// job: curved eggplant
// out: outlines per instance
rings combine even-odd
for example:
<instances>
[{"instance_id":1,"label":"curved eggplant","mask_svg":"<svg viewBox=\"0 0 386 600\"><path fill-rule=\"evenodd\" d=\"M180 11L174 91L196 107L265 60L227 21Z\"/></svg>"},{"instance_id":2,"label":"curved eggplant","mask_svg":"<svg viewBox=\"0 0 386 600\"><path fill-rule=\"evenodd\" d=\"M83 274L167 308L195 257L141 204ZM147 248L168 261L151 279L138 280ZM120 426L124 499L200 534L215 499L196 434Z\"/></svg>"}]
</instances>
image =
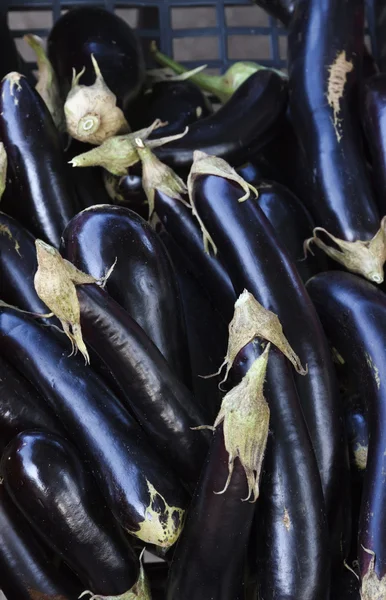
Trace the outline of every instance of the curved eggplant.
<instances>
[{"instance_id":1,"label":"curved eggplant","mask_svg":"<svg viewBox=\"0 0 386 600\"><path fill-rule=\"evenodd\" d=\"M8 178L10 179L11 193L6 195L2 203L2 210L16 218L32 233L59 248L60 237L66 225L76 211L75 193L72 187L62 149L59 135L47 107L36 91L32 89L25 78L17 73L11 73L2 80L0 87L0 136L6 150L8 159Z\"/></svg>"},{"instance_id":2,"label":"curved eggplant","mask_svg":"<svg viewBox=\"0 0 386 600\"><path fill-rule=\"evenodd\" d=\"M45 432L29 431L18 435L7 447L2 457L0 466L5 488L12 499L27 519L37 535L41 537L70 567L86 588L99 595L122 596L132 588L138 577L138 560L119 526L109 512L91 476L82 465L73 447L62 438Z\"/></svg>"},{"instance_id":3,"label":"curved eggplant","mask_svg":"<svg viewBox=\"0 0 386 600\"><path fill-rule=\"evenodd\" d=\"M142 181L142 177L134 172L122 177L119 177L110 173L104 169L103 178L105 188L112 203L121 206L128 208L147 221L149 212L146 195L143 189ZM75 169L75 171L88 171L88 169Z\"/></svg>"},{"instance_id":4,"label":"curved eggplant","mask_svg":"<svg viewBox=\"0 0 386 600\"><path fill-rule=\"evenodd\" d=\"M345 549L344 530L346 510L346 483L348 487L348 460L345 452L343 422L338 395L339 392L330 354L319 320L295 267L255 199L250 198L250 189L223 161L197 153L188 183L195 212L213 239L226 265L236 291L240 293L246 288L266 308L274 312L279 318L291 346L299 357L303 366L308 365L307 376L299 368L294 378L305 419L316 455L321 478L331 537L331 548L334 561Z\"/></svg>"},{"instance_id":5,"label":"curved eggplant","mask_svg":"<svg viewBox=\"0 0 386 600\"><path fill-rule=\"evenodd\" d=\"M208 293L213 303L227 323L231 320L233 313L233 308L236 296L231 280L220 258L214 257L205 252L203 248L201 230L189 207L170 195L156 189L154 196L154 210L166 230L176 243L186 258L188 266Z\"/></svg>"},{"instance_id":6,"label":"curved eggplant","mask_svg":"<svg viewBox=\"0 0 386 600\"><path fill-rule=\"evenodd\" d=\"M76 267L98 279L104 276L108 269L116 262L115 266L106 284L106 290L130 315L142 328L164 356L171 367L183 382L189 382L189 362L186 344L185 327L175 275L169 258L162 243L149 225L140 217L126 208L108 205L101 205L82 211L73 219L63 234L62 252L64 257L73 263Z\"/></svg>"},{"instance_id":7,"label":"curved eggplant","mask_svg":"<svg viewBox=\"0 0 386 600\"><path fill-rule=\"evenodd\" d=\"M50 600L75 600L83 590L80 583L73 581L67 572L58 571L49 560L45 550L34 537L34 533L25 519L7 495L3 485L0 485L0 572L1 588L8 600L35 600L39 599Z\"/></svg>"},{"instance_id":8,"label":"curved eggplant","mask_svg":"<svg viewBox=\"0 0 386 600\"><path fill-rule=\"evenodd\" d=\"M175 168L189 167L193 161L193 152L198 149L221 157L234 164L241 164L247 160L252 149L256 151L277 133L275 127L278 121L285 111L287 103L287 82L278 74L270 70L262 69L251 76L238 88L229 101L213 114L191 125L187 134L178 140L156 149L155 153L162 161Z\"/></svg>"},{"instance_id":9,"label":"curved eggplant","mask_svg":"<svg viewBox=\"0 0 386 600\"><path fill-rule=\"evenodd\" d=\"M179 133L192 124L202 118L207 117L213 113L212 107L208 99L199 88L192 82L187 79L181 81L173 80L157 81L138 101L138 112L133 119L135 129L139 129L147 127L157 119L167 123L161 130L154 131L153 138Z\"/></svg>"},{"instance_id":10,"label":"curved eggplant","mask_svg":"<svg viewBox=\"0 0 386 600\"><path fill-rule=\"evenodd\" d=\"M63 98L69 93L73 75L73 68L78 73L85 67L82 83L86 85L94 83L95 77L90 55L94 55L108 87L117 98L117 104L125 112L130 103L138 94L142 86L145 73L144 61L140 44L135 34L128 24L112 12L101 8L85 6L67 12L55 23L49 35L47 45L49 57L56 72L62 92Z\"/></svg>"},{"instance_id":11,"label":"curved eggplant","mask_svg":"<svg viewBox=\"0 0 386 600\"><path fill-rule=\"evenodd\" d=\"M363 489L358 541L359 569L362 581L361 592L363 599L382 598L386 593L386 556L384 542L384 532L386 513L386 490L384 474L386 467L386 434L384 424L386 420L385 372L386 360L385 354L386 338L386 298L383 293L367 282L350 274L338 272L330 272L317 275L308 283L307 287L322 321L325 331L331 342L347 364L351 378L365 403L369 430L369 440L366 470Z\"/></svg>"},{"instance_id":12,"label":"curved eggplant","mask_svg":"<svg viewBox=\"0 0 386 600\"><path fill-rule=\"evenodd\" d=\"M158 452L173 467L180 478L194 489L208 448L207 436L191 429L204 424L208 416L204 406L200 407L186 387L179 382L164 358L144 332L122 307L98 286L88 285L76 288L80 307L81 324L84 340L88 342L108 366L123 393L126 405L135 416Z\"/></svg>"},{"instance_id":13,"label":"curved eggplant","mask_svg":"<svg viewBox=\"0 0 386 600\"><path fill-rule=\"evenodd\" d=\"M379 209L382 214L386 213L386 204L385 200L386 186L386 143L385 139L386 133L386 74L381 73L370 78L364 83L363 96L363 108L362 115L365 132L371 155L373 173L375 181L375 187Z\"/></svg>"},{"instance_id":14,"label":"curved eggplant","mask_svg":"<svg viewBox=\"0 0 386 600\"><path fill-rule=\"evenodd\" d=\"M313 222L308 212L298 198L285 187L277 183L262 181L255 186L258 192L257 202L275 231L277 238L281 241L304 283L312 276L318 272L327 268L327 261L321 256L316 257L310 256L304 257L304 242L312 234Z\"/></svg>"},{"instance_id":15,"label":"curved eggplant","mask_svg":"<svg viewBox=\"0 0 386 600\"><path fill-rule=\"evenodd\" d=\"M181 530L185 501L185 495L177 479L165 463L161 462L138 425L100 378L87 368L80 357L68 355L68 345L65 340L51 335L47 328L40 326L25 315L7 306L0 306L0 354L8 358L12 365L21 370L46 400L66 429L68 437L72 439L95 477L108 506L121 526L144 541L167 547L175 542Z\"/></svg>"},{"instance_id":16,"label":"curved eggplant","mask_svg":"<svg viewBox=\"0 0 386 600\"><path fill-rule=\"evenodd\" d=\"M254 0L254 3L262 8L272 16L277 19L281 21L285 27L288 27L294 14L297 3L297 0Z\"/></svg>"},{"instance_id":17,"label":"curved eggplant","mask_svg":"<svg viewBox=\"0 0 386 600\"><path fill-rule=\"evenodd\" d=\"M349 270L358 273L377 284L383 281L383 266L386 256L386 220L382 222L372 192L362 148L361 131L355 117L357 85L361 78L364 31L364 4L362 0L341 3L334 0L300 0L291 25L289 39L290 107L292 121L302 146L308 170L312 175L310 194L302 196L317 226L310 240Z\"/></svg>"},{"instance_id":18,"label":"curved eggplant","mask_svg":"<svg viewBox=\"0 0 386 600\"><path fill-rule=\"evenodd\" d=\"M56 434L65 435L65 431L60 422L29 382L8 363L2 358L0 358L0 456L6 445L18 434L29 429L37 429Z\"/></svg>"}]
</instances>

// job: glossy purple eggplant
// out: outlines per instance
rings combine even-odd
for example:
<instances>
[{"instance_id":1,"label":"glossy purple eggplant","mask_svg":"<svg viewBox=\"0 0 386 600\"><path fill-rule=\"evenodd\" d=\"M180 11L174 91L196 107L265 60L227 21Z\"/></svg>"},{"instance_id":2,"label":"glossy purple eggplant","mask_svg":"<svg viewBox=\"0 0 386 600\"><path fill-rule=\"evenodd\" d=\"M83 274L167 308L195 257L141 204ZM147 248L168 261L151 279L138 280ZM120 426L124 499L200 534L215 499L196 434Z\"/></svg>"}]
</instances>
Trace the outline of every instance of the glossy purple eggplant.
<instances>
[{"instance_id":1,"label":"glossy purple eggplant","mask_svg":"<svg viewBox=\"0 0 386 600\"><path fill-rule=\"evenodd\" d=\"M336 272L321 273L311 279L307 287L322 321L326 334L347 365L350 375L366 407L369 432L369 441L359 528L358 545L359 569L362 581L361 593L363 598L383 598L386 587L386 554L384 542L384 531L386 515L386 488L384 474L386 467L386 433L384 425L386 421L385 371L386 363L385 351L386 343L386 295L367 282L351 274Z\"/></svg>"},{"instance_id":2,"label":"glossy purple eggplant","mask_svg":"<svg viewBox=\"0 0 386 600\"><path fill-rule=\"evenodd\" d=\"M291 25L288 41L290 86L290 106L291 118L303 150L308 171L312 174L310 194L301 196L317 226L325 229L331 235L343 241L343 246L320 232L317 237L331 249L330 256L336 248L336 242L343 254L335 254L336 259L350 269L360 273L370 280L379 283L383 280L383 260L378 256L370 261L373 251L371 247L366 253L369 263L354 255L353 246L344 246L345 242L370 242L379 230L383 236L384 224L380 224L383 213L379 213L370 183L362 146L361 129L358 123L357 110L358 86L362 76L362 61L364 33L364 0L355 0L351 2L337 2L333 0L300 0Z\"/></svg>"},{"instance_id":3,"label":"glossy purple eggplant","mask_svg":"<svg viewBox=\"0 0 386 600\"><path fill-rule=\"evenodd\" d=\"M262 69L249 77L234 93L231 98L214 114L191 125L187 134L179 140L170 143L154 150L160 160L175 168L189 168L193 160L193 151L198 150L219 156L236 165L241 165L248 159L252 149L256 151L267 143L277 133L275 127L285 111L287 104L287 81L274 71Z\"/></svg>"},{"instance_id":4,"label":"glossy purple eggplant","mask_svg":"<svg viewBox=\"0 0 386 600\"><path fill-rule=\"evenodd\" d=\"M38 541L28 523L7 495L3 485L0 485L0 574L1 588L8 600L74 600L84 590L79 582L74 581L68 573L57 569L52 561L48 559L46 549Z\"/></svg>"},{"instance_id":5,"label":"glossy purple eggplant","mask_svg":"<svg viewBox=\"0 0 386 600\"><path fill-rule=\"evenodd\" d=\"M139 572L138 560L123 532L106 506L93 478L79 459L73 446L61 437L40 431L30 431L20 434L8 445L2 457L0 466L3 484L9 495L29 522L37 535L61 557L77 576L84 586L97 594L115 597L128 592L137 580Z\"/></svg>"},{"instance_id":6,"label":"glossy purple eggplant","mask_svg":"<svg viewBox=\"0 0 386 600\"><path fill-rule=\"evenodd\" d=\"M8 443L18 434L26 430L34 429L61 435L65 435L65 430L50 408L46 404L44 400L26 379L4 359L0 357L0 456Z\"/></svg>"},{"instance_id":7,"label":"glossy purple eggplant","mask_svg":"<svg viewBox=\"0 0 386 600\"><path fill-rule=\"evenodd\" d=\"M142 328L164 356L171 367L182 381L190 383L188 350L179 293L174 271L164 246L150 226L140 217L126 208L108 205L103 205L90 208L78 214L70 223L63 235L62 255L81 270L92 275L97 279L103 276L116 260L116 264L106 284L106 290L130 315Z\"/></svg>"},{"instance_id":8,"label":"glossy purple eggplant","mask_svg":"<svg viewBox=\"0 0 386 600\"><path fill-rule=\"evenodd\" d=\"M163 356L141 328L120 305L111 298L104 290L95 285L77 286L77 294L80 306L81 324L84 340L89 343L111 370L113 376L123 392L126 406L135 416L158 452L168 464L171 464L181 479L194 489L209 445L207 432L197 431L191 429L205 423L208 418L205 406L200 407L200 399L195 399L191 393L177 378Z\"/></svg>"},{"instance_id":9,"label":"glossy purple eggplant","mask_svg":"<svg viewBox=\"0 0 386 600\"><path fill-rule=\"evenodd\" d=\"M385 199L386 189L386 142L385 138L386 134L386 74L380 73L367 80L364 84L362 118L367 140L371 155L372 166L372 170L375 182L375 188L379 209L382 214L386 213L386 203Z\"/></svg>"},{"instance_id":10,"label":"glossy purple eggplant","mask_svg":"<svg viewBox=\"0 0 386 600\"><path fill-rule=\"evenodd\" d=\"M295 374L295 381L305 419L317 459L326 506L331 538L331 550L334 562L345 549L345 519L348 483L348 459L345 452L343 422L338 393L338 388L329 350L319 319L295 267L267 219L254 198L238 202L244 192L237 183L218 176L196 174L193 184L193 201L199 215L217 247L227 268L236 291L240 293L246 288L266 308L278 315L286 337L304 366L309 366L307 375Z\"/></svg>"},{"instance_id":11,"label":"glossy purple eggplant","mask_svg":"<svg viewBox=\"0 0 386 600\"><path fill-rule=\"evenodd\" d=\"M96 479L107 505L123 528L141 539L166 547L174 543L179 534L186 498L178 480L169 466L160 459L149 443L148 438L106 385L84 362L80 356L69 356L69 345L63 337L53 336L49 330L12 308L0 306L0 352L16 369L22 369L23 373L44 397L66 429L68 438L72 440L89 469Z\"/></svg>"},{"instance_id":12,"label":"glossy purple eggplant","mask_svg":"<svg viewBox=\"0 0 386 600\"><path fill-rule=\"evenodd\" d=\"M86 70L80 82L85 85L94 84L95 76L91 61L91 53L95 57L107 85L116 96L118 106L125 111L138 94L143 84L145 73L144 61L141 48L135 33L125 21L112 12L101 8L85 6L64 13L55 24L50 33L47 44L49 57L56 72L64 98L70 89L73 75L73 68L78 74L85 66Z\"/></svg>"},{"instance_id":13,"label":"glossy purple eggplant","mask_svg":"<svg viewBox=\"0 0 386 600\"><path fill-rule=\"evenodd\" d=\"M231 280L220 258L205 253L202 243L202 235L197 221L194 217L190 208L178 200L163 192L156 189L154 197L154 209L165 229L183 253L188 265L201 284L207 291L212 301L227 323L232 319L236 295Z\"/></svg>"},{"instance_id":14,"label":"glossy purple eggplant","mask_svg":"<svg viewBox=\"0 0 386 600\"><path fill-rule=\"evenodd\" d=\"M11 73L2 80L0 88L0 138L4 144L8 160L8 178L10 182L10 193L6 193L2 205L2 210L16 218L32 233L54 246L59 247L60 237L66 225L77 210L75 194L72 186L59 135L50 113L44 102L36 91L31 87L26 78L16 73Z\"/></svg>"}]
</instances>

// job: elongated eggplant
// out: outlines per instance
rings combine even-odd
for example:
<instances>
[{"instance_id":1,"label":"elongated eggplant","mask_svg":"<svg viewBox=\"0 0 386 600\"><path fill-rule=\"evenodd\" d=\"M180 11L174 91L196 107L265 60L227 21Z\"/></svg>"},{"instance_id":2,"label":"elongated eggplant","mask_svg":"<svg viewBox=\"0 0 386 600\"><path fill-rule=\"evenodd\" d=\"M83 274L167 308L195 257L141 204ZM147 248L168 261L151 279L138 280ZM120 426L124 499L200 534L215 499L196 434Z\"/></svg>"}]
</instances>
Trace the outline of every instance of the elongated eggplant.
<instances>
[{"instance_id":1,"label":"elongated eggplant","mask_svg":"<svg viewBox=\"0 0 386 600\"><path fill-rule=\"evenodd\" d=\"M150 217L154 210L165 229L180 248L191 270L208 293L213 303L228 323L232 319L234 303L236 298L233 286L224 266L218 257L213 257L204 251L202 243L202 236L199 225L193 215L187 201L187 189L185 184L175 172L160 161L145 144L140 144L138 139L137 147L142 163L142 173L143 187L146 192Z\"/></svg>"},{"instance_id":2,"label":"elongated eggplant","mask_svg":"<svg viewBox=\"0 0 386 600\"><path fill-rule=\"evenodd\" d=\"M254 0L255 4L261 7L266 11L272 16L278 19L287 27L289 26L291 20L296 8L297 0L275 0L271 1L267 0Z\"/></svg>"},{"instance_id":3,"label":"elongated eggplant","mask_svg":"<svg viewBox=\"0 0 386 600\"><path fill-rule=\"evenodd\" d=\"M4 144L8 158L8 170L11 188L11 193L7 195L1 205L4 211L17 219L34 234L45 240L55 247L59 246L61 235L66 225L76 211L75 195L68 176L68 168L65 162L58 131L44 102L24 77L16 73L11 73L2 80L0 87L0 136Z\"/></svg>"},{"instance_id":4,"label":"elongated eggplant","mask_svg":"<svg viewBox=\"0 0 386 600\"><path fill-rule=\"evenodd\" d=\"M386 71L386 48L385 41L386 19L385 7L382 0L366 0L367 13L372 52L375 58L379 68L382 73Z\"/></svg>"},{"instance_id":5,"label":"elongated eggplant","mask_svg":"<svg viewBox=\"0 0 386 600\"><path fill-rule=\"evenodd\" d=\"M28 429L37 429L56 434L65 435L63 426L50 409L29 382L4 359L0 357L0 456L6 445L18 434Z\"/></svg>"},{"instance_id":6,"label":"elongated eggplant","mask_svg":"<svg viewBox=\"0 0 386 600\"><path fill-rule=\"evenodd\" d=\"M359 569L361 577L361 598L366 599L384 598L386 591L386 558L383 535L386 511L386 489L384 476L386 457L385 453L386 439L384 424L386 419L385 372L386 361L385 357L386 333L385 325L386 305L386 296L370 284L351 274L332 272L316 275L308 284L308 289L317 309L328 337L348 365L350 376L366 405L369 434L369 442L361 508L358 542Z\"/></svg>"},{"instance_id":7,"label":"elongated eggplant","mask_svg":"<svg viewBox=\"0 0 386 600\"><path fill-rule=\"evenodd\" d=\"M262 181L255 186L258 192L257 202L275 231L277 238L281 241L304 283L313 275L327 267L327 260L322 255L304 257L304 241L312 234L313 222L308 212L298 198L286 188L278 183Z\"/></svg>"},{"instance_id":8,"label":"elongated eggplant","mask_svg":"<svg viewBox=\"0 0 386 600\"><path fill-rule=\"evenodd\" d=\"M371 155L373 173L375 181L375 188L379 209L381 214L386 213L386 204L385 200L386 184L386 143L384 137L386 134L386 74L382 73L369 78L364 84L363 97L363 123Z\"/></svg>"},{"instance_id":9,"label":"elongated eggplant","mask_svg":"<svg viewBox=\"0 0 386 600\"><path fill-rule=\"evenodd\" d=\"M169 135L183 131L186 126L189 126L199 120L212 114L213 110L208 99L203 93L195 84L188 80L178 81L157 81L137 102L138 106L138 110L137 114L133 115L133 122L136 129L146 127L152 123L157 119L167 123L163 128L155 132L153 137Z\"/></svg>"},{"instance_id":10,"label":"elongated eggplant","mask_svg":"<svg viewBox=\"0 0 386 600\"><path fill-rule=\"evenodd\" d=\"M351 572L345 565L337 575L332 579L331 588L331 600L364 600L361 599L359 587L360 587L358 579L355 573Z\"/></svg>"},{"instance_id":11,"label":"elongated eggplant","mask_svg":"<svg viewBox=\"0 0 386 600\"><path fill-rule=\"evenodd\" d=\"M188 182L193 208L208 232L204 235L208 246L208 234L220 252L237 292L247 289L266 308L278 315L289 342L300 359L302 366L308 365L307 376L298 364L295 380L302 408L315 452L321 477L331 537L331 548L334 560L345 548L344 517L346 510L348 475L348 459L345 453L343 423L338 394L338 388L329 350L319 320L295 267L255 199L250 198L250 190L246 183L223 161L198 152Z\"/></svg>"},{"instance_id":12,"label":"elongated eggplant","mask_svg":"<svg viewBox=\"0 0 386 600\"><path fill-rule=\"evenodd\" d=\"M201 280L195 277L188 261L180 248L165 230L159 234L166 247L172 260L177 276L184 312L187 331L192 379L192 385L195 397L205 408L210 420L214 420L220 407L222 392L219 388L217 378L205 376L216 372L226 351L228 333L226 321L213 304L205 289L201 285Z\"/></svg>"},{"instance_id":13,"label":"elongated eggplant","mask_svg":"<svg viewBox=\"0 0 386 600\"><path fill-rule=\"evenodd\" d=\"M137 424L102 380L84 365L82 358L68 355L68 344L62 339L52 336L48 330L14 309L2 306L0 310L0 354L8 358L11 364L21 370L43 396L66 428L68 437L72 439L95 477L108 506L123 528L145 541L167 547L175 542L181 530L185 501L185 496L177 479L166 464L159 459Z\"/></svg>"},{"instance_id":14,"label":"elongated eggplant","mask_svg":"<svg viewBox=\"0 0 386 600\"><path fill-rule=\"evenodd\" d=\"M194 490L208 447L207 436L191 429L204 423L207 419L207 412L204 405L200 410L199 402L177 378L161 354L144 332L122 307L105 292L97 286L90 285L77 287L83 337L89 343L108 366L123 392L127 406L136 417L158 451L167 462L171 464L182 480L188 483Z\"/></svg>"},{"instance_id":15,"label":"elongated eggplant","mask_svg":"<svg viewBox=\"0 0 386 600\"><path fill-rule=\"evenodd\" d=\"M233 164L241 164L247 160L252 148L256 151L274 136L274 127L286 109L287 101L287 82L275 72L267 70L260 70L245 81L243 85L238 88L229 101L214 114L191 125L187 134L179 140L157 149L156 154L164 162L173 167L189 167L193 160L193 152L198 149L211 154L215 154L227 160Z\"/></svg>"},{"instance_id":16,"label":"elongated eggplant","mask_svg":"<svg viewBox=\"0 0 386 600\"><path fill-rule=\"evenodd\" d=\"M167 600L176 600L181 598L223 600L240 600L244 597L243 582L245 553L255 507L255 502L259 494L259 482L268 433L270 412L263 394L263 389L270 349L269 345L263 355L256 360L239 385L234 388L225 396L219 413L214 424L214 436L208 457L189 509L183 533L175 550L168 583Z\"/></svg>"},{"instance_id":17,"label":"elongated eggplant","mask_svg":"<svg viewBox=\"0 0 386 600\"><path fill-rule=\"evenodd\" d=\"M386 220L381 221L370 185L362 148L361 131L355 116L357 85L361 78L364 31L364 1L358 0L348 3L341 3L334 0L300 0L290 27L289 41L290 107L292 121L302 146L308 170L312 173L311 194L302 198L314 219L316 228L310 242L314 243L349 270L362 275L375 283L383 282L383 266L386 256Z\"/></svg>"},{"instance_id":18,"label":"elongated eggplant","mask_svg":"<svg viewBox=\"0 0 386 600\"><path fill-rule=\"evenodd\" d=\"M98 279L104 276L107 270L116 262L115 266L106 284L107 291L130 315L142 328L164 356L172 369L185 382L189 382L189 362L183 318L177 284L170 260L162 244L150 226L140 217L126 208L107 205L101 205L83 211L74 218L63 233L62 255L78 268Z\"/></svg>"},{"instance_id":19,"label":"elongated eggplant","mask_svg":"<svg viewBox=\"0 0 386 600\"><path fill-rule=\"evenodd\" d=\"M71 568L86 588L92 590L95 594L115 597L128 592L134 585L138 577L138 560L127 539L104 503L93 479L81 463L73 447L62 438L45 432L29 431L18 435L7 447L1 459L1 472L6 490L12 499L27 519L37 535L41 537Z\"/></svg>"},{"instance_id":20,"label":"elongated eggplant","mask_svg":"<svg viewBox=\"0 0 386 600\"><path fill-rule=\"evenodd\" d=\"M58 571L48 558L45 550L35 537L33 532L28 523L7 495L3 485L0 485L0 572L1 588L8 600L75 600L83 590L81 584L73 580L67 572Z\"/></svg>"},{"instance_id":21,"label":"elongated eggplant","mask_svg":"<svg viewBox=\"0 0 386 600\"><path fill-rule=\"evenodd\" d=\"M56 22L50 33L48 40L48 55L57 74L62 91L63 98L67 95L70 89L73 75L73 68L78 73L85 68L81 82L88 86L94 83L95 77L90 55L94 55L108 87L117 98L117 103L120 108L125 111L141 89L144 78L144 61L140 45L135 34L128 24L112 12L100 8L85 6L67 12Z\"/></svg>"}]
</instances>

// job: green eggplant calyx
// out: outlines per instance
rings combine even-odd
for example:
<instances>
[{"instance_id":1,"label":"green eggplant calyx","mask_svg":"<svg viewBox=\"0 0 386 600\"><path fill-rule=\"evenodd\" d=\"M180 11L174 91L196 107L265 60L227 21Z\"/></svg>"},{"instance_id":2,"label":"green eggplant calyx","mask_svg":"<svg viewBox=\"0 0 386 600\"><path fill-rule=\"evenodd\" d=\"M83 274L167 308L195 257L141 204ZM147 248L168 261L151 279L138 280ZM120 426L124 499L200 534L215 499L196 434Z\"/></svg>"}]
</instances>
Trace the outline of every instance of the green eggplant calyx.
<instances>
[{"instance_id":1,"label":"green eggplant calyx","mask_svg":"<svg viewBox=\"0 0 386 600\"><path fill-rule=\"evenodd\" d=\"M189 199L193 214L199 223L203 236L203 240L205 252L210 253L209 247L211 247L214 254L217 255L217 248L212 238L206 228L196 209L194 202L194 184L196 179L202 175L215 175L238 183L245 193L237 201L242 202L248 199L252 191L257 198L258 194L257 189L247 182L224 160L218 157L196 150L193 155L193 163L189 174L187 183Z\"/></svg>"},{"instance_id":2,"label":"green eggplant calyx","mask_svg":"<svg viewBox=\"0 0 386 600\"><path fill-rule=\"evenodd\" d=\"M75 286L82 284L98 284L103 286L111 273L114 265L109 270L103 278L99 280L79 270L71 263L63 258L57 250L48 244L38 239L35 243L37 255L38 268L34 278L35 289L39 297L60 321L64 332L71 342L72 350L71 354L75 354L79 350L85 359L86 364L90 363L89 355L82 336L80 321L80 308Z\"/></svg>"},{"instance_id":3,"label":"green eggplant calyx","mask_svg":"<svg viewBox=\"0 0 386 600\"><path fill-rule=\"evenodd\" d=\"M184 200L183 196L187 194L187 188L183 180L169 167L160 161L153 153L147 144L144 143L140 138L136 138L136 145L138 153L142 163L142 183L149 205L149 220L154 212L154 201L155 191L157 190L166 195L181 202L190 207L190 205Z\"/></svg>"},{"instance_id":4,"label":"green eggplant calyx","mask_svg":"<svg viewBox=\"0 0 386 600\"><path fill-rule=\"evenodd\" d=\"M256 359L240 383L225 395L213 427L207 427L213 429L217 427L222 423L223 427L225 447L228 453L228 477L222 491L215 491L216 495L225 493L231 481L234 465L234 460L238 458L245 472L248 486L248 496L241 500L255 502L259 495L259 481L268 437L270 416L270 410L263 394L263 390L267 367L270 344L268 344L262 355Z\"/></svg>"},{"instance_id":5,"label":"green eggplant calyx","mask_svg":"<svg viewBox=\"0 0 386 600\"><path fill-rule=\"evenodd\" d=\"M55 72L45 52L43 40L39 37L32 34L24 35L24 40L31 48L35 52L38 68L38 80L35 88L45 103L50 112L57 129L61 132L65 132L66 128L63 105L60 94L59 87Z\"/></svg>"},{"instance_id":6,"label":"green eggplant calyx","mask_svg":"<svg viewBox=\"0 0 386 600\"><path fill-rule=\"evenodd\" d=\"M227 352L224 360L218 371L212 376L220 374L226 364L226 370L224 378L219 385L223 384L226 380L236 357L242 348L257 338L265 340L271 343L279 349L290 361L298 373L305 376L308 372L307 368L303 368L299 358L292 348L284 334L280 321L276 314L263 307L250 292L244 290L235 303L234 315L229 325L229 332Z\"/></svg>"},{"instance_id":7,"label":"green eggplant calyx","mask_svg":"<svg viewBox=\"0 0 386 600\"><path fill-rule=\"evenodd\" d=\"M140 557L140 570L138 580L131 589L118 596L105 596L94 594L88 590L85 591L79 596L79 600L88 596L88 600L151 600L151 592L150 587L143 565L143 550Z\"/></svg>"},{"instance_id":8,"label":"green eggplant calyx","mask_svg":"<svg viewBox=\"0 0 386 600\"><path fill-rule=\"evenodd\" d=\"M6 187L7 165L7 155L4 144L0 141L0 202Z\"/></svg>"},{"instance_id":9,"label":"green eggplant calyx","mask_svg":"<svg viewBox=\"0 0 386 600\"><path fill-rule=\"evenodd\" d=\"M143 142L148 139L147 145L151 148L158 147L170 142L181 138L187 133L187 127L183 133L152 140L148 140L153 131L165 125L161 120L157 119L149 127L124 135L114 136L104 141L101 145L75 157L69 163L74 167L101 166L112 174L119 176L124 176L128 174L128 169L140 161L135 140L139 137Z\"/></svg>"},{"instance_id":10,"label":"green eggplant calyx","mask_svg":"<svg viewBox=\"0 0 386 600\"><path fill-rule=\"evenodd\" d=\"M89 86L79 85L79 80L84 71L77 75L74 73L72 85L64 106L67 130L74 139L96 145L102 144L105 140L117 135L127 133L130 129L122 110L116 104L117 100L115 95L106 84L94 55L92 53L91 58L96 77L94 84Z\"/></svg>"},{"instance_id":11,"label":"green eggplant calyx","mask_svg":"<svg viewBox=\"0 0 386 600\"><path fill-rule=\"evenodd\" d=\"M342 265L349 271L361 275L373 283L380 284L384 281L384 265L386 258L386 217L383 217L378 231L371 240L365 241L358 240L350 242L336 237L323 228L319 227L315 228L312 237L305 241L305 251L311 251L311 244L313 243L322 250L330 257ZM330 246L319 237L318 233L323 233L331 239L338 248Z\"/></svg>"},{"instance_id":12,"label":"green eggplant calyx","mask_svg":"<svg viewBox=\"0 0 386 600\"><path fill-rule=\"evenodd\" d=\"M361 588L361 600L383 600L386 596L386 574L380 579L375 571L375 566L376 558L375 553L371 550L367 549L362 546L365 552L371 555L371 559L366 574L362 577Z\"/></svg>"}]
</instances>

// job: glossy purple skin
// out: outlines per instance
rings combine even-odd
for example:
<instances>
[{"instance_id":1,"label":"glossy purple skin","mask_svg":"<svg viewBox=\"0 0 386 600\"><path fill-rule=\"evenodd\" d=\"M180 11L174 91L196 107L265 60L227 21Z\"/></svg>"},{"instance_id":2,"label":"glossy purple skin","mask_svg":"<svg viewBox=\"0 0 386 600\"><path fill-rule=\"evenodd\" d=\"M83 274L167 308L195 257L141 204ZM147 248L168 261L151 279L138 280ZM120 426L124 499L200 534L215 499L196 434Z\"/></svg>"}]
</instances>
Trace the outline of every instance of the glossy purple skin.
<instances>
[{"instance_id":1,"label":"glossy purple skin","mask_svg":"<svg viewBox=\"0 0 386 600\"><path fill-rule=\"evenodd\" d=\"M308 283L307 287L320 317L327 336L347 364L351 381L354 383L366 407L366 415L369 431L368 457L363 489L358 541L358 557L361 576L365 575L369 567L371 556L364 548L375 552L375 572L380 579L386 575L386 553L384 541L384 533L386 525L386 488L384 480L386 465L385 449L386 445L386 399L384 383L386 375L386 358L385 354L386 338L386 299L385 294L364 280L352 274L337 272L330 272L317 275Z\"/></svg>"},{"instance_id":2,"label":"glossy purple skin","mask_svg":"<svg viewBox=\"0 0 386 600\"><path fill-rule=\"evenodd\" d=\"M69 221L77 211L75 192L70 178L61 143L61 139L46 105L37 92L31 87L26 78L22 77L18 83L13 83L9 76L3 79L0 86L0 138L4 144L8 160L8 179L10 183L10 194L6 193L1 205L2 210L20 221L30 232L57 248L59 247L61 234Z\"/></svg>"},{"instance_id":3,"label":"glossy purple skin","mask_svg":"<svg viewBox=\"0 0 386 600\"><path fill-rule=\"evenodd\" d=\"M148 223L132 211L124 207L101 205L82 212L74 217L64 232L61 249L63 256L80 269L98 278L102 277L117 259L116 264L106 284L106 290L130 315L142 328L164 356L178 377L189 385L189 359L186 340L185 327L180 301L178 286L172 264L162 243Z\"/></svg>"},{"instance_id":4,"label":"glossy purple skin","mask_svg":"<svg viewBox=\"0 0 386 600\"><path fill-rule=\"evenodd\" d=\"M379 229L381 220L370 183L362 147L361 130L357 115L357 101L358 85L361 80L364 31L364 2L360 0L348 2L337 2L333 0L299 0L299 4L291 23L288 41L290 104L291 119L304 152L306 167L312 178L310 192L301 196L313 218L316 226L324 228L333 235L348 241L371 239ZM339 99L339 121L334 126L334 111L327 100L329 87L329 69L343 51L352 68L346 75L343 97Z\"/></svg>"},{"instance_id":5,"label":"glossy purple skin","mask_svg":"<svg viewBox=\"0 0 386 600\"><path fill-rule=\"evenodd\" d=\"M371 154L372 166L375 183L375 188L379 209L382 216L386 214L386 107L386 73L381 73L372 77L365 82L363 92L363 109L362 116L367 140Z\"/></svg>"},{"instance_id":6,"label":"glossy purple skin","mask_svg":"<svg viewBox=\"0 0 386 600\"><path fill-rule=\"evenodd\" d=\"M41 539L70 566L86 588L98 594L116 596L128 591L137 581L139 569L138 560L123 532L108 509L92 477L80 460L74 447L61 437L42 431L30 431L20 434L9 444L1 459L1 472L6 490L16 505L28 520L36 535Z\"/></svg>"}]
</instances>

